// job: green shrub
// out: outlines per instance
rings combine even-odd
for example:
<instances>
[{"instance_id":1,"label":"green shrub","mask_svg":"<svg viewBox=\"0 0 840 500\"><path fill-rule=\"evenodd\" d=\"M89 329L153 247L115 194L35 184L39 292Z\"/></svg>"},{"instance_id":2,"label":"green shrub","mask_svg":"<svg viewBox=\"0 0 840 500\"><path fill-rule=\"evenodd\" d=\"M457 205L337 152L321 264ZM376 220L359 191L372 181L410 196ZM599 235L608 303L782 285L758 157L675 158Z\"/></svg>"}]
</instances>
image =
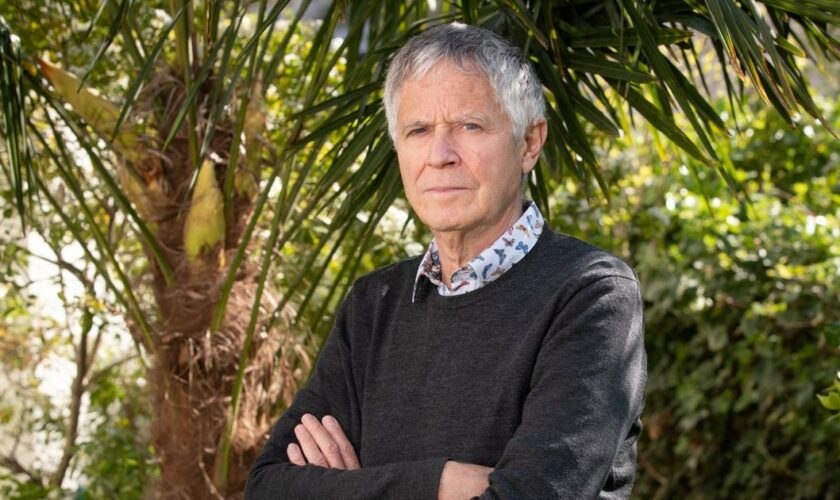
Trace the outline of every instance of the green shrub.
<instances>
[{"instance_id":1,"label":"green shrub","mask_svg":"<svg viewBox=\"0 0 840 500\"><path fill-rule=\"evenodd\" d=\"M579 195L554 194L550 221L554 227L610 249L633 264L641 278L646 305L646 343L650 362L644 432L639 445L639 472L635 493L640 498L689 496L705 498L840 497L840 421L821 405L816 396L830 386L839 365L837 329L840 324L840 168L840 144L819 125L806 125L803 131L792 131L772 113L757 112L749 123L750 127L735 139L731 150L718 146L734 183L748 200L737 201L720 177L708 168L653 154L644 140L622 150L613 146L606 175L618 179L611 191L611 206L590 206Z\"/></svg>"}]
</instances>

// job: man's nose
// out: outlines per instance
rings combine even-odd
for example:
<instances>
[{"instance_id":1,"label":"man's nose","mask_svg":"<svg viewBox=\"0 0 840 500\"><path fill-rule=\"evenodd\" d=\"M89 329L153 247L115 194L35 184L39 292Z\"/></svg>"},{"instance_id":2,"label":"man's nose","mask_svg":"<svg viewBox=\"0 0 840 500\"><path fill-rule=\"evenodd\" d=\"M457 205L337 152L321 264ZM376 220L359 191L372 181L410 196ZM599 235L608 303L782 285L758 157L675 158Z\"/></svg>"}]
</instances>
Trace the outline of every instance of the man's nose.
<instances>
[{"instance_id":1,"label":"man's nose","mask_svg":"<svg viewBox=\"0 0 840 500\"><path fill-rule=\"evenodd\" d=\"M436 168L443 168L456 164L459 158L455 147L448 132L443 130L434 132L430 142L426 161L427 165Z\"/></svg>"}]
</instances>

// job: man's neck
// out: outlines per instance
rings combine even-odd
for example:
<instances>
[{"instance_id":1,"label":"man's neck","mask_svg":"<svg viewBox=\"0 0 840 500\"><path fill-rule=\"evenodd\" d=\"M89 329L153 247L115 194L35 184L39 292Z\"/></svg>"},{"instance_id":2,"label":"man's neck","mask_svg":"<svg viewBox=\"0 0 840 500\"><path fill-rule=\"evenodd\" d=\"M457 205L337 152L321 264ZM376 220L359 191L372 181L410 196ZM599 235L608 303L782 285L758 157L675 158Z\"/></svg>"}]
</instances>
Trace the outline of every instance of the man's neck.
<instances>
[{"instance_id":1,"label":"man's neck","mask_svg":"<svg viewBox=\"0 0 840 500\"><path fill-rule=\"evenodd\" d=\"M482 228L467 232L458 231L438 232L433 232L440 259L442 280L447 287L451 287L450 279L453 273L466 265L474 258L490 246L521 217L524 212L522 199L516 205L512 207L498 223L488 228Z\"/></svg>"}]
</instances>

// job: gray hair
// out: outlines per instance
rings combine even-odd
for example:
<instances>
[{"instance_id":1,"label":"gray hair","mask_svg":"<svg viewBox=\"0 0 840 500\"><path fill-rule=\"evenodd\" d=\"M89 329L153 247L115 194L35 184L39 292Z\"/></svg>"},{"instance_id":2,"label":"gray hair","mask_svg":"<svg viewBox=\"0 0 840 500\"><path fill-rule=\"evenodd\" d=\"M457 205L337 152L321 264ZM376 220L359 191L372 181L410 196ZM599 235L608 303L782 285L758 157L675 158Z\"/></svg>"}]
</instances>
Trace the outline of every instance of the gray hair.
<instances>
[{"instance_id":1,"label":"gray hair","mask_svg":"<svg viewBox=\"0 0 840 500\"><path fill-rule=\"evenodd\" d=\"M384 87L384 104L390 137L394 140L396 136L397 112L399 105L399 94L402 83L407 80L420 78L439 62L450 61L466 73L477 71L486 78L492 89L502 110L506 113L511 122L514 139L519 144L529 127L545 117L545 106L541 85L531 65L524 57L521 51L505 39L486 29L454 22L434 27L412 38L394 56L389 67Z\"/></svg>"}]
</instances>

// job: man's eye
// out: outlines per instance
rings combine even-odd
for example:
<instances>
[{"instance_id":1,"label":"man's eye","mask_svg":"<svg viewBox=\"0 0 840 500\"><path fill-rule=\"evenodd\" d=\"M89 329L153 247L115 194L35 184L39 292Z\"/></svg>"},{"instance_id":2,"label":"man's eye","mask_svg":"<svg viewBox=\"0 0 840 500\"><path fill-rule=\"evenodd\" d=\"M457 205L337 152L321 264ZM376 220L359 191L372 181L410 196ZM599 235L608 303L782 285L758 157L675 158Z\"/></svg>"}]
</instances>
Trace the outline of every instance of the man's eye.
<instances>
[{"instance_id":1,"label":"man's eye","mask_svg":"<svg viewBox=\"0 0 840 500\"><path fill-rule=\"evenodd\" d=\"M407 134L407 136L419 135L425 132L426 131L426 127L417 127L419 128L414 128L409 130Z\"/></svg>"},{"instance_id":2,"label":"man's eye","mask_svg":"<svg viewBox=\"0 0 840 500\"><path fill-rule=\"evenodd\" d=\"M465 123L463 127L467 130L481 130L481 126L475 123Z\"/></svg>"}]
</instances>

